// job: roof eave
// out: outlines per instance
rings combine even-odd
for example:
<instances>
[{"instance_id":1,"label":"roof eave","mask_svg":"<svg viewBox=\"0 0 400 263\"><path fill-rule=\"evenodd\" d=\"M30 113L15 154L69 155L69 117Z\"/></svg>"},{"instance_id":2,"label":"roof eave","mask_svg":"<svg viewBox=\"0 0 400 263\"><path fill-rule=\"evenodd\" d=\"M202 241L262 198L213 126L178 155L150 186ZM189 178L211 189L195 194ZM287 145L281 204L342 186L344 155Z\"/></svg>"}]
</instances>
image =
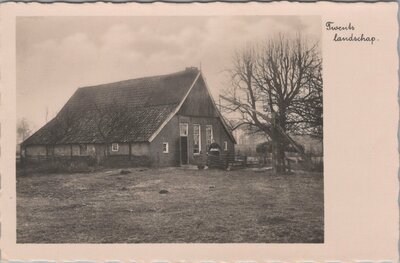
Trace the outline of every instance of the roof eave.
<instances>
[{"instance_id":1,"label":"roof eave","mask_svg":"<svg viewBox=\"0 0 400 263\"><path fill-rule=\"evenodd\" d=\"M224 118L218 109L214 100L212 96L208 87L208 85L206 79L203 77L202 77L205 84L205 86L209 96L211 99L217 113L222 123L224 128L233 142L235 143L233 144L237 144L237 142L230 130L225 122Z\"/></svg>"}]
</instances>

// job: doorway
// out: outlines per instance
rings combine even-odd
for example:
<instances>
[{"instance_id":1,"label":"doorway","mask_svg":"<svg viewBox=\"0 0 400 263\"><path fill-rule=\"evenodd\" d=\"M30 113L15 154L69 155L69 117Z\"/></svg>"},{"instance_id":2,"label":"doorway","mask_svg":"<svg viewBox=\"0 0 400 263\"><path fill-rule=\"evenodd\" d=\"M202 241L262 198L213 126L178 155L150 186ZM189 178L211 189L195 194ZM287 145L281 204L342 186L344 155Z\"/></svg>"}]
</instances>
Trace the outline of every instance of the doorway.
<instances>
[{"instance_id":1,"label":"doorway","mask_svg":"<svg viewBox=\"0 0 400 263\"><path fill-rule=\"evenodd\" d=\"M188 164L188 123L180 123L179 127L180 131L180 150L181 164L183 165Z\"/></svg>"},{"instance_id":2,"label":"doorway","mask_svg":"<svg viewBox=\"0 0 400 263\"><path fill-rule=\"evenodd\" d=\"M188 142L187 137L185 137L181 136L180 138L181 146L180 144L181 154L181 164L186 165L184 164L188 164Z\"/></svg>"}]
</instances>

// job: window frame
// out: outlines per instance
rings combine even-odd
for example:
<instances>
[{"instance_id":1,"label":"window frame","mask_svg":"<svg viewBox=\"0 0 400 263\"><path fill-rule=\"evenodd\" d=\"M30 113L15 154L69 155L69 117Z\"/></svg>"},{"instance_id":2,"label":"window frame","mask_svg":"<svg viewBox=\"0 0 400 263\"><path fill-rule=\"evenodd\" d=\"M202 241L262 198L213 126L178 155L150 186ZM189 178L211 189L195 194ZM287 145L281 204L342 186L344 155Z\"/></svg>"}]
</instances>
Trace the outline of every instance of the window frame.
<instances>
[{"instance_id":1,"label":"window frame","mask_svg":"<svg viewBox=\"0 0 400 263\"><path fill-rule=\"evenodd\" d=\"M188 137L189 131L189 124L187 123L179 123L179 131L180 137ZM181 128L181 127L185 127L186 133L186 135L182 135Z\"/></svg>"},{"instance_id":2,"label":"window frame","mask_svg":"<svg viewBox=\"0 0 400 263\"><path fill-rule=\"evenodd\" d=\"M228 151L228 142L226 141L224 141L224 151Z\"/></svg>"},{"instance_id":3,"label":"window frame","mask_svg":"<svg viewBox=\"0 0 400 263\"><path fill-rule=\"evenodd\" d=\"M200 155L201 151L201 125L199 124L193 124L193 153L195 155ZM195 134L195 129L194 127L197 126L198 126L198 147L199 145L198 150L198 152L194 152L195 148L194 147L195 143L194 142L195 142L194 138Z\"/></svg>"},{"instance_id":4,"label":"window frame","mask_svg":"<svg viewBox=\"0 0 400 263\"><path fill-rule=\"evenodd\" d=\"M163 153L169 153L169 143L167 142L163 142L163 146L162 150L163 148ZM165 149L164 151L164 146L166 146Z\"/></svg>"},{"instance_id":5,"label":"window frame","mask_svg":"<svg viewBox=\"0 0 400 263\"><path fill-rule=\"evenodd\" d=\"M208 148L209 144L210 146L214 138L213 135L213 126L211 125L206 125L205 132L206 140L206 144ZM211 133L211 137L210 142L208 145L207 136L207 129L210 128Z\"/></svg>"},{"instance_id":6,"label":"window frame","mask_svg":"<svg viewBox=\"0 0 400 263\"><path fill-rule=\"evenodd\" d=\"M114 152L118 152L119 150L119 143L112 143L111 146L111 151ZM116 146L116 149L113 147Z\"/></svg>"}]
</instances>

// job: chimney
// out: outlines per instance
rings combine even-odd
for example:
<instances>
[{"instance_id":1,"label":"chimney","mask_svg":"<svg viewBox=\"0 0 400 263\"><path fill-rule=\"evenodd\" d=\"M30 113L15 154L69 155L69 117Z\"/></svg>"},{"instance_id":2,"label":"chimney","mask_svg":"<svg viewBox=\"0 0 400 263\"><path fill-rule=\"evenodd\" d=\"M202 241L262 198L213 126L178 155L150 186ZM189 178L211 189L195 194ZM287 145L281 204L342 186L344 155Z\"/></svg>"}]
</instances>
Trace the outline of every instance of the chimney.
<instances>
[{"instance_id":1,"label":"chimney","mask_svg":"<svg viewBox=\"0 0 400 263\"><path fill-rule=\"evenodd\" d=\"M185 71L198 71L198 68L196 67L187 67L186 66Z\"/></svg>"}]
</instances>

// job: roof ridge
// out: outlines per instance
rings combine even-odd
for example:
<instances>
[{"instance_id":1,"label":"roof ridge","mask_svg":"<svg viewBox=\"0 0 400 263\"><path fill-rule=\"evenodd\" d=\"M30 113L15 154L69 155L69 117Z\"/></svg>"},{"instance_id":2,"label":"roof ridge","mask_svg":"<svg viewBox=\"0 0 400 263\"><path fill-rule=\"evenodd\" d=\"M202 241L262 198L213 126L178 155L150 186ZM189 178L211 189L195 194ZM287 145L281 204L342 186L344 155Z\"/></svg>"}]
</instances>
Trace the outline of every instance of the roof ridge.
<instances>
[{"instance_id":1,"label":"roof ridge","mask_svg":"<svg viewBox=\"0 0 400 263\"><path fill-rule=\"evenodd\" d=\"M55 137L57 127L53 125L49 125L52 121L46 124L28 139L24 141L24 145L35 144L62 143L73 142L77 143L89 141L94 142L100 142L105 139L96 131L95 116L91 114L94 105L98 108L106 109L116 103L120 106L126 107L126 114L131 120L126 127L132 130L129 136L122 134L124 131L116 131L114 139L119 136L125 140L138 141L148 140L171 115L182 102L184 98L197 79L202 72L196 69L190 68L183 71L162 75L138 78L139 81L126 82L122 81L108 84L102 84L99 89L94 86L89 86L87 90L85 88L75 92L63 107L57 115L69 121L68 112L78 112L80 117L73 120L76 128L73 133L66 135L61 139ZM102 128L106 128L111 124L110 119L113 115L101 114L106 119L101 121ZM119 121L117 125L122 125ZM124 117L119 120L123 121Z\"/></svg>"},{"instance_id":2,"label":"roof ridge","mask_svg":"<svg viewBox=\"0 0 400 263\"><path fill-rule=\"evenodd\" d=\"M140 77L136 78L128 79L112 82L98 84L86 86L78 87L77 91L78 90L81 90L86 89L95 88L103 86L106 86L114 84L114 85L124 83L130 81L137 81L149 79L154 79L171 76L177 75L185 73L190 72L190 70L196 70L197 72L200 70L193 68L185 68L187 69L176 72L164 74L149 76Z\"/></svg>"}]
</instances>

